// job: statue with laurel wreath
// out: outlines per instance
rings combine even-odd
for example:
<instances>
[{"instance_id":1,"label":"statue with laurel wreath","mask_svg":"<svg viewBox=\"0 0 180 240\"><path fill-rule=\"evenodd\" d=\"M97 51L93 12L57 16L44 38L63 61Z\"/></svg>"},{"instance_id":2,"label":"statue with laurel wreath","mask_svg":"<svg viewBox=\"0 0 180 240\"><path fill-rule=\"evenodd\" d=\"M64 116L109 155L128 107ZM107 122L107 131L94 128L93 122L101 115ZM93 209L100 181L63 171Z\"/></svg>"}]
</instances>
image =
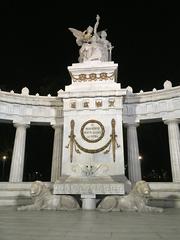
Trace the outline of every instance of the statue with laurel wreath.
<instances>
[{"instance_id":1,"label":"statue with laurel wreath","mask_svg":"<svg viewBox=\"0 0 180 240\"><path fill-rule=\"evenodd\" d=\"M96 61L98 60L103 62L107 61L111 61L111 53L113 48L111 44L106 38L107 34L105 30L98 32L97 31L97 30L99 23L100 18L98 14L96 17L96 22L94 26L94 28L90 26L84 31L83 32L74 28L68 28L73 34L76 38L76 41L77 45L81 47L79 51L79 62Z\"/></svg>"}]
</instances>

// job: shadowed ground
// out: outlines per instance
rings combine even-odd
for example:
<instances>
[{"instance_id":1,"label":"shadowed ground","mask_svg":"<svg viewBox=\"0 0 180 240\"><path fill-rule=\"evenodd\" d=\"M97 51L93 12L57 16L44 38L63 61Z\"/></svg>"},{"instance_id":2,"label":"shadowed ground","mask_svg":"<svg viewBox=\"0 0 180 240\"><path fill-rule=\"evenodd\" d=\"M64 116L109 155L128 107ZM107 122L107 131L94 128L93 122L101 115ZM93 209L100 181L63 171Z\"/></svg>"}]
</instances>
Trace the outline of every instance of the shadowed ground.
<instances>
[{"instance_id":1,"label":"shadowed ground","mask_svg":"<svg viewBox=\"0 0 180 240\"><path fill-rule=\"evenodd\" d=\"M180 209L167 209L162 213L131 213L113 212L105 213L94 211L82 211L82 210L66 212L67 211L31 211L27 212L23 211L18 211L13 207L0 207L0 240L56 240L64 239L65 240L102 240L146 240L161 240L163 239L180 240Z\"/></svg>"}]
</instances>

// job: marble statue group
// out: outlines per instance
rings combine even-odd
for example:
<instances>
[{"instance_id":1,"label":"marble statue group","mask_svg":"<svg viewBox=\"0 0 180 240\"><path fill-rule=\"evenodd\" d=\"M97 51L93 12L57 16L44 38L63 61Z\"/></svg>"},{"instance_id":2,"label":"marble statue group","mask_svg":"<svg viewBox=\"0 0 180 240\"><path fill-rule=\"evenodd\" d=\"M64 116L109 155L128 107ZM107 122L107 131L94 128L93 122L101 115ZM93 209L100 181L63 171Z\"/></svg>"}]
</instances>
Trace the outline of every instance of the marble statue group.
<instances>
[{"instance_id":1,"label":"marble statue group","mask_svg":"<svg viewBox=\"0 0 180 240\"><path fill-rule=\"evenodd\" d=\"M73 34L76 38L76 41L77 45L81 47L79 51L79 62L83 62L90 61L98 60L103 62L112 60L111 59L111 52L113 47L112 46L110 42L106 39L107 35L106 31L105 30L101 31L98 32L97 30L99 23L100 18L98 14L96 18L96 24L95 22L94 28L90 26L84 31L83 32L78 30L74 28L69 28L69 29Z\"/></svg>"}]
</instances>

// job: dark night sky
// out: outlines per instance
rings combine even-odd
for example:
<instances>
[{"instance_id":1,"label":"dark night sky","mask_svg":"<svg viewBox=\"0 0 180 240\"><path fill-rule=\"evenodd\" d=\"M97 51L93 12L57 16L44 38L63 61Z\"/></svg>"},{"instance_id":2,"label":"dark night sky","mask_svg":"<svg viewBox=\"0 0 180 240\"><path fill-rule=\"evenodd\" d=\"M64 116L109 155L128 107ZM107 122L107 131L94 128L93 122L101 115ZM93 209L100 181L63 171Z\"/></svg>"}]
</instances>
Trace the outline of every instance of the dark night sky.
<instances>
[{"instance_id":1,"label":"dark night sky","mask_svg":"<svg viewBox=\"0 0 180 240\"><path fill-rule=\"evenodd\" d=\"M98 30L107 29L107 39L111 42L114 47L113 52L113 61L119 65L118 83L120 81L123 88L129 85L137 92L141 90L149 91L155 88L159 89L163 88L163 84L166 79L172 80L173 86L180 86L180 39L179 35L180 23L179 7L171 2L159 1L151 5L148 2L145 6L144 3L150 1L135 1L122 3L114 4L110 1L107 5L103 4L94 5L93 2L75 3L72 5L69 1L66 7L62 7L62 1L23 1L5 1L0 3L1 33L0 56L0 88L5 91L13 90L19 93L23 87L27 86L32 94L40 93L40 95L45 95L49 94L56 96L59 89L64 89L64 86L70 84L70 77L66 68L77 61L79 48L75 42L75 38L67 27L72 27L82 31L86 29L89 25L94 26L96 19L96 14L99 14L101 18ZM160 123L149 126L145 125L138 129L140 144L140 150L144 155L145 163L151 165L150 170L156 165L167 169L169 166L169 159L167 130L164 125ZM46 149L45 144L52 149L52 129L46 130L42 128L31 127L28 131L27 150L26 156L30 159L25 163L26 173L28 172L28 165L29 163L32 171L41 171L41 167L47 170L47 175L50 174L50 162L46 164L45 156L48 154L43 150ZM47 134L51 139L38 146L37 142L46 139ZM44 159L44 165L39 161L39 168L34 167L40 158ZM6 137L7 131L3 125L0 129ZM159 136L152 141L152 136L157 133ZM37 136L41 136L41 140L33 141ZM34 149L29 143L34 142ZM11 146L14 140L11 136ZM153 146L151 152L149 145ZM164 146L164 138L167 142ZM148 165L144 167L148 170Z\"/></svg>"},{"instance_id":2,"label":"dark night sky","mask_svg":"<svg viewBox=\"0 0 180 240\"><path fill-rule=\"evenodd\" d=\"M155 5L133 4L127 3L126 6L120 3L119 7L117 5L110 6L106 5L96 6L88 2L81 5L77 5L62 7L60 1L48 1L48 3L36 1L6 1L1 7L2 12L1 17L1 44L0 59L1 63L0 80L0 88L3 90L14 90L18 93L26 85L30 90L30 94L34 94L38 92L43 95L50 93L55 96L57 91L70 83L67 67L77 61L79 48L76 44L73 36L67 27L71 27L84 31L89 25L93 26L96 20L97 12L101 17L98 30L107 29L108 36L107 37L114 47L113 52L113 58L114 62L119 64L119 81L123 87L132 86L135 92L142 89L146 91L154 88L161 89L165 80L168 79L172 81L174 86L180 85L180 50L179 45L180 41L179 32L180 15L178 11L177 6L163 1L161 5L153 4Z\"/></svg>"}]
</instances>

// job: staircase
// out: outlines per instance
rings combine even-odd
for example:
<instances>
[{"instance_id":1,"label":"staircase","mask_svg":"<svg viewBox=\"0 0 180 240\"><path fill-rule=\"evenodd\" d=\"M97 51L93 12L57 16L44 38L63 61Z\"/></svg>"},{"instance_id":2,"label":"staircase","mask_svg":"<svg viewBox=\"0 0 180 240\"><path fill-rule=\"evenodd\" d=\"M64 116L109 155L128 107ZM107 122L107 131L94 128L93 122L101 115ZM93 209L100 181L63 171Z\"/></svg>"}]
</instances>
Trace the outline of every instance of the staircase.
<instances>
[{"instance_id":1,"label":"staircase","mask_svg":"<svg viewBox=\"0 0 180 240\"><path fill-rule=\"evenodd\" d=\"M150 187L152 191L151 193L151 197L149 201L149 205L154 206L156 206L166 208L180 208L180 183L164 182L149 182ZM31 182L12 183L6 182L1 182L0 185L0 206L9 206L24 205L31 204L32 200L30 194L30 190ZM47 184L52 188L51 183L45 183Z\"/></svg>"},{"instance_id":2,"label":"staircase","mask_svg":"<svg viewBox=\"0 0 180 240\"><path fill-rule=\"evenodd\" d=\"M151 194L151 198L149 202L150 205L152 206L156 206L166 208L180 208L180 183L166 182L151 182L149 184L152 191Z\"/></svg>"},{"instance_id":3,"label":"staircase","mask_svg":"<svg viewBox=\"0 0 180 240\"><path fill-rule=\"evenodd\" d=\"M1 182L0 185L0 206L5 206L24 205L29 204L31 203L30 190L31 182L12 183L6 182Z\"/></svg>"}]
</instances>

